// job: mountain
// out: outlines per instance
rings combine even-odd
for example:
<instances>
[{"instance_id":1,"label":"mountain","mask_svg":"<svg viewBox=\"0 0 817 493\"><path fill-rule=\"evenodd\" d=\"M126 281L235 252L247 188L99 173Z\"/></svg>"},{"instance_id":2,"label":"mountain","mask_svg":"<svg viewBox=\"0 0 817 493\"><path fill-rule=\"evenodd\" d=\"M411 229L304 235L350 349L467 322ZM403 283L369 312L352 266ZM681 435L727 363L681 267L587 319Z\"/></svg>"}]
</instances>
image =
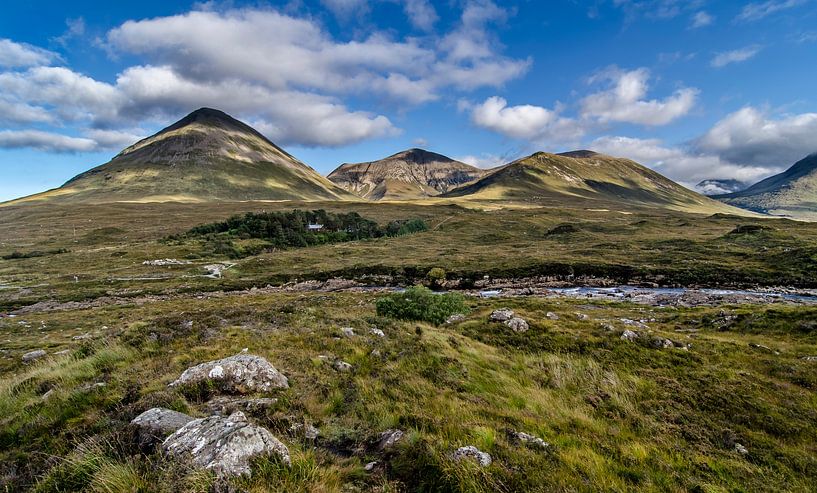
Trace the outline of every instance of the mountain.
<instances>
[{"instance_id":1,"label":"mountain","mask_svg":"<svg viewBox=\"0 0 817 493\"><path fill-rule=\"evenodd\" d=\"M696 191L704 195L711 196L732 193L741 191L747 188L747 184L741 181L730 179L709 179L699 182L695 187Z\"/></svg>"},{"instance_id":2,"label":"mountain","mask_svg":"<svg viewBox=\"0 0 817 493\"><path fill-rule=\"evenodd\" d=\"M100 203L124 201L149 202L172 201L194 202L260 200L334 200L355 198L274 144L253 128L218 110L203 108L193 112L174 124L122 151L109 162L78 175L57 189L13 201L17 203L43 200L80 203Z\"/></svg>"},{"instance_id":3,"label":"mountain","mask_svg":"<svg viewBox=\"0 0 817 493\"><path fill-rule=\"evenodd\" d=\"M817 152L799 161L782 173L765 179L739 192L717 196L717 199L734 206L758 212L804 219L817 219Z\"/></svg>"},{"instance_id":4,"label":"mountain","mask_svg":"<svg viewBox=\"0 0 817 493\"><path fill-rule=\"evenodd\" d=\"M349 163L343 164L327 176L329 180L346 190L366 199L375 200L402 200L436 196L467 183L472 182L486 174L486 171L429 151L414 148L398 153L378 161L359 163Z\"/></svg>"},{"instance_id":5,"label":"mountain","mask_svg":"<svg viewBox=\"0 0 817 493\"><path fill-rule=\"evenodd\" d=\"M678 184L654 171L628 159L613 157L586 150L557 154L539 152L499 168L476 182L447 193L445 197L458 197L470 200L498 200L523 202L564 204L578 200L585 202L589 199L605 203L609 207L648 206L702 213L729 212L736 213L735 209L703 196Z\"/></svg>"}]
</instances>

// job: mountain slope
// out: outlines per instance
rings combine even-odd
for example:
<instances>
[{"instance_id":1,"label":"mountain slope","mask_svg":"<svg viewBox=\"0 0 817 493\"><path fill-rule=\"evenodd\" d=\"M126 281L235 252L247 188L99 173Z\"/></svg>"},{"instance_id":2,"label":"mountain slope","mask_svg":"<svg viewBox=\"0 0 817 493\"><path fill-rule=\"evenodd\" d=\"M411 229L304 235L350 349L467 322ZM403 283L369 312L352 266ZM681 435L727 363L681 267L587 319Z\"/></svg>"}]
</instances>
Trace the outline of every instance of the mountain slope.
<instances>
[{"instance_id":1,"label":"mountain slope","mask_svg":"<svg viewBox=\"0 0 817 493\"><path fill-rule=\"evenodd\" d=\"M153 202L162 201L186 201L190 202L256 200L333 200L354 198L308 166L287 153L249 126L218 110L202 108L163 130L125 149L109 162L76 176L60 188L14 201L13 203L47 200L82 203L101 203L123 201Z\"/></svg>"},{"instance_id":2,"label":"mountain slope","mask_svg":"<svg viewBox=\"0 0 817 493\"><path fill-rule=\"evenodd\" d=\"M411 149L393 155L378 161L362 163L345 163L328 175L329 180L348 191L369 200L402 200L436 196L477 179L484 175L485 171L438 154L420 149Z\"/></svg>"},{"instance_id":3,"label":"mountain slope","mask_svg":"<svg viewBox=\"0 0 817 493\"><path fill-rule=\"evenodd\" d=\"M516 161L498 169L476 182L448 193L445 197L459 197L472 200L498 200L526 202L550 202L567 203L573 200L595 200L619 207L636 206L646 206L705 213L724 212L737 212L737 210L696 193L633 161L583 150L559 154L553 154L541 152Z\"/></svg>"},{"instance_id":4,"label":"mountain slope","mask_svg":"<svg viewBox=\"0 0 817 493\"><path fill-rule=\"evenodd\" d=\"M717 199L734 206L775 215L782 215L808 219L817 219L817 153L810 155L796 163L786 171L763 180L739 192L716 196Z\"/></svg>"}]
</instances>

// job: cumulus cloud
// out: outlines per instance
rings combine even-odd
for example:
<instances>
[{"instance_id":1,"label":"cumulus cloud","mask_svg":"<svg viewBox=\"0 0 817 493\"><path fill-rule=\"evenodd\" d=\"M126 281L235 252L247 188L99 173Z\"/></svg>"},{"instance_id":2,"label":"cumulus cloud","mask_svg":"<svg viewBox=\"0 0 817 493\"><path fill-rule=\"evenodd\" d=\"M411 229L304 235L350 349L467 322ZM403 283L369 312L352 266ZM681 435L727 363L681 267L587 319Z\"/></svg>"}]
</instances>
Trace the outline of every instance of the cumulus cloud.
<instances>
[{"instance_id":1,"label":"cumulus cloud","mask_svg":"<svg viewBox=\"0 0 817 493\"><path fill-rule=\"evenodd\" d=\"M492 169L507 164L513 160L506 157L488 153L477 155L466 155L455 158L456 160L469 165L484 169Z\"/></svg>"},{"instance_id":2,"label":"cumulus cloud","mask_svg":"<svg viewBox=\"0 0 817 493\"><path fill-rule=\"evenodd\" d=\"M550 110L539 106L529 105L508 106L506 99L496 96L487 98L483 103L475 105L470 108L472 122L478 126L512 138L541 142L560 140L574 141L583 135L583 130L574 119L561 117L558 110Z\"/></svg>"},{"instance_id":3,"label":"cumulus cloud","mask_svg":"<svg viewBox=\"0 0 817 493\"><path fill-rule=\"evenodd\" d=\"M730 64L743 62L752 58L761 51L762 47L758 45L753 45L730 51L717 53L713 58L710 65L716 68L720 68Z\"/></svg>"},{"instance_id":4,"label":"cumulus cloud","mask_svg":"<svg viewBox=\"0 0 817 493\"><path fill-rule=\"evenodd\" d=\"M684 148L666 146L660 139L643 139L620 136L606 136L594 140L589 147L596 151L620 157L628 158L650 167L690 188L694 188L695 184L705 179L734 179L745 182L753 182L781 171L781 167L755 166L747 166L727 161L716 155L695 152Z\"/></svg>"},{"instance_id":5,"label":"cumulus cloud","mask_svg":"<svg viewBox=\"0 0 817 493\"><path fill-rule=\"evenodd\" d=\"M613 67L592 78L591 82L600 80L609 82L610 88L590 95L581 100L582 116L596 119L600 122L623 122L654 126L665 125L686 114L694 107L699 91L693 88L678 89L674 94L662 100L645 100L648 90L649 70L642 68L630 71L623 71Z\"/></svg>"},{"instance_id":6,"label":"cumulus cloud","mask_svg":"<svg viewBox=\"0 0 817 493\"><path fill-rule=\"evenodd\" d=\"M714 17L705 11L699 11L693 15L690 27L694 29L705 27L711 25L714 21Z\"/></svg>"},{"instance_id":7,"label":"cumulus cloud","mask_svg":"<svg viewBox=\"0 0 817 493\"><path fill-rule=\"evenodd\" d=\"M6 39L0 39L0 67L26 67L47 64L59 59L59 55L51 51L47 50L24 43L19 43Z\"/></svg>"},{"instance_id":8,"label":"cumulus cloud","mask_svg":"<svg viewBox=\"0 0 817 493\"><path fill-rule=\"evenodd\" d=\"M804 4L810 0L770 0L763 2L750 3L744 6L737 18L739 21L757 21L777 12L787 10Z\"/></svg>"},{"instance_id":9,"label":"cumulus cloud","mask_svg":"<svg viewBox=\"0 0 817 493\"><path fill-rule=\"evenodd\" d=\"M5 100L0 95L0 122L10 124L48 123L54 121L53 116L44 108L21 102Z\"/></svg>"},{"instance_id":10,"label":"cumulus cloud","mask_svg":"<svg viewBox=\"0 0 817 493\"><path fill-rule=\"evenodd\" d=\"M5 130L0 132L0 148L8 149L27 148L32 148L44 151L53 152L85 152L92 151L97 149L97 144L94 140L86 138L71 137L59 134L49 132L33 130L25 130L19 131Z\"/></svg>"},{"instance_id":11,"label":"cumulus cloud","mask_svg":"<svg viewBox=\"0 0 817 493\"><path fill-rule=\"evenodd\" d=\"M439 18L435 9L431 3L427 0L404 0L404 9L412 25L420 30L430 31Z\"/></svg>"},{"instance_id":12,"label":"cumulus cloud","mask_svg":"<svg viewBox=\"0 0 817 493\"><path fill-rule=\"evenodd\" d=\"M700 151L716 155L731 162L759 166L783 166L790 165L809 154L817 152L817 142L814 137L817 133L817 113L807 113L774 118L753 107L746 107L727 116L718 122L693 144Z\"/></svg>"}]
</instances>

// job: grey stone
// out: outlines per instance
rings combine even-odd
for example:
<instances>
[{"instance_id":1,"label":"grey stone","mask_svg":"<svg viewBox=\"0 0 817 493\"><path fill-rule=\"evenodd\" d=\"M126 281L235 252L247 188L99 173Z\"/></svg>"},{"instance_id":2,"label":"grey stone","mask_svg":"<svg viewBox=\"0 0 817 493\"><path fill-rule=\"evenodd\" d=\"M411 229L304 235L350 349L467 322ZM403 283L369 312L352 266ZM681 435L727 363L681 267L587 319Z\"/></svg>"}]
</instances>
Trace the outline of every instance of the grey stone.
<instances>
[{"instance_id":1,"label":"grey stone","mask_svg":"<svg viewBox=\"0 0 817 493\"><path fill-rule=\"evenodd\" d=\"M347 372L351 371L352 367L352 365L348 363L341 360L338 360L334 362L333 366L337 371L342 372Z\"/></svg>"},{"instance_id":2,"label":"grey stone","mask_svg":"<svg viewBox=\"0 0 817 493\"><path fill-rule=\"evenodd\" d=\"M810 362L814 362L817 361L817 356L805 356L801 358L802 360Z\"/></svg>"},{"instance_id":3,"label":"grey stone","mask_svg":"<svg viewBox=\"0 0 817 493\"><path fill-rule=\"evenodd\" d=\"M547 312L545 317L551 320L559 320L559 316L553 312Z\"/></svg>"},{"instance_id":4,"label":"grey stone","mask_svg":"<svg viewBox=\"0 0 817 493\"><path fill-rule=\"evenodd\" d=\"M671 348L676 345L670 340L665 338L657 337L651 340L651 345L655 348L659 349L664 348Z\"/></svg>"},{"instance_id":5,"label":"grey stone","mask_svg":"<svg viewBox=\"0 0 817 493\"><path fill-rule=\"evenodd\" d=\"M546 442L540 438L534 436L523 432L514 431L509 434L514 442L525 445L531 448L542 449L542 450L550 448L550 444Z\"/></svg>"},{"instance_id":6,"label":"grey stone","mask_svg":"<svg viewBox=\"0 0 817 493\"><path fill-rule=\"evenodd\" d=\"M459 322L465 319L465 316L462 314L456 314L449 316L446 320L446 324L451 324Z\"/></svg>"},{"instance_id":7,"label":"grey stone","mask_svg":"<svg viewBox=\"0 0 817 493\"><path fill-rule=\"evenodd\" d=\"M40 349L32 351L25 353L22 357L22 363L29 363L35 361L44 357L47 355L47 351Z\"/></svg>"},{"instance_id":8,"label":"grey stone","mask_svg":"<svg viewBox=\"0 0 817 493\"><path fill-rule=\"evenodd\" d=\"M381 433L378 441L377 448L381 451L385 451L391 448L399 442L404 436L404 431L397 429L390 429Z\"/></svg>"},{"instance_id":9,"label":"grey stone","mask_svg":"<svg viewBox=\"0 0 817 493\"><path fill-rule=\"evenodd\" d=\"M378 337L383 338L385 337L385 333L381 330L377 328L372 328L369 330L370 334L371 334Z\"/></svg>"},{"instance_id":10,"label":"grey stone","mask_svg":"<svg viewBox=\"0 0 817 493\"><path fill-rule=\"evenodd\" d=\"M490 315L489 320L493 322L506 322L510 320L514 317L514 312L507 308L502 308L493 311Z\"/></svg>"},{"instance_id":11,"label":"grey stone","mask_svg":"<svg viewBox=\"0 0 817 493\"><path fill-rule=\"evenodd\" d=\"M504 323L509 326L513 331L518 332L525 332L529 330L529 326L527 322L523 319L518 317L514 317Z\"/></svg>"},{"instance_id":12,"label":"grey stone","mask_svg":"<svg viewBox=\"0 0 817 493\"><path fill-rule=\"evenodd\" d=\"M590 319L590 318L587 314L581 313L576 313L577 319L579 320L586 321Z\"/></svg>"},{"instance_id":13,"label":"grey stone","mask_svg":"<svg viewBox=\"0 0 817 493\"><path fill-rule=\"evenodd\" d=\"M638 339L639 335L638 333L628 329L629 330L624 330L621 336L621 339L624 340L632 342Z\"/></svg>"},{"instance_id":14,"label":"grey stone","mask_svg":"<svg viewBox=\"0 0 817 493\"><path fill-rule=\"evenodd\" d=\"M454 452L452 456L453 460L457 461L468 460L475 460L480 466L485 467L489 466L492 462L492 457L487 453L481 451L477 448L473 446L464 446L466 447L461 447Z\"/></svg>"},{"instance_id":15,"label":"grey stone","mask_svg":"<svg viewBox=\"0 0 817 493\"><path fill-rule=\"evenodd\" d=\"M251 474L250 464L253 459L264 456L277 456L285 464L289 466L291 462L288 448L270 433L267 429L251 424L242 412L237 412L228 417L214 416L190 421L167 438L163 444L163 449L168 455L187 462L193 466L211 470L221 477Z\"/></svg>"},{"instance_id":16,"label":"grey stone","mask_svg":"<svg viewBox=\"0 0 817 493\"><path fill-rule=\"evenodd\" d=\"M219 360L203 363L185 370L177 380L171 383L170 387L182 386L211 381L217 383L225 391L241 393L254 392L268 392L274 389L280 389L289 387L287 378L272 366L265 358L249 354L241 353L240 354Z\"/></svg>"},{"instance_id":17,"label":"grey stone","mask_svg":"<svg viewBox=\"0 0 817 493\"><path fill-rule=\"evenodd\" d=\"M137 441L140 447L151 447L163 441L166 437L179 429L194 419L188 415L175 411L163 408L152 408L142 413L131 421L131 426L135 428Z\"/></svg>"},{"instance_id":18,"label":"grey stone","mask_svg":"<svg viewBox=\"0 0 817 493\"><path fill-rule=\"evenodd\" d=\"M744 456L749 454L749 452L747 448L741 444L740 443L736 443L734 448L736 452Z\"/></svg>"},{"instance_id":19,"label":"grey stone","mask_svg":"<svg viewBox=\"0 0 817 493\"><path fill-rule=\"evenodd\" d=\"M229 415L236 411L243 411L251 413L258 413L274 406L279 400L275 398L239 398L223 396L218 396L205 403L204 408L209 413L221 415Z\"/></svg>"},{"instance_id":20,"label":"grey stone","mask_svg":"<svg viewBox=\"0 0 817 493\"><path fill-rule=\"evenodd\" d=\"M345 328L341 328L341 331L344 336L350 338L355 336L356 335L354 329L350 327L343 327Z\"/></svg>"},{"instance_id":21,"label":"grey stone","mask_svg":"<svg viewBox=\"0 0 817 493\"><path fill-rule=\"evenodd\" d=\"M373 461L368 463L364 466L364 471L368 472L372 472L378 464L378 462L377 461Z\"/></svg>"}]
</instances>

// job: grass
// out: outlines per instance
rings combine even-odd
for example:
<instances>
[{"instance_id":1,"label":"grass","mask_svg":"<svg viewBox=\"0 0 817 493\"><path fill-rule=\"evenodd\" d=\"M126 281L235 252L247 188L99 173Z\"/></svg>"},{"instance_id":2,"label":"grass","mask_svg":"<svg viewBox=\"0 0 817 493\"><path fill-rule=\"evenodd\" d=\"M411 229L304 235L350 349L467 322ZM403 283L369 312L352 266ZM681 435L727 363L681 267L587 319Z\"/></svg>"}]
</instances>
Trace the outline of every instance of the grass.
<instances>
[{"instance_id":1,"label":"grass","mask_svg":"<svg viewBox=\"0 0 817 493\"><path fill-rule=\"evenodd\" d=\"M815 332L790 322L814 316L809 308L772 306L679 309L642 307L623 303L596 303L590 310L578 299L467 300L469 314L463 322L440 326L377 316L375 294L315 294L247 294L208 299L169 300L129 307L116 306L25 316L29 324L47 329L24 333L15 319L0 320L0 337L17 337L13 361L5 360L0 385L3 479L6 489L114 491L126 484L133 491L209 491L216 479L164 460L158 452L144 456L130 441L125 424L140 412L157 404L201 416L203 400L166 387L186 366L232 354L244 347L266 357L290 378L291 388L277 393L278 405L251 417L285 441L294 456L291 470L273 461L258 461L251 477L232 481L246 491L339 491L350 488L366 491L804 491L817 487L817 424L814 363L799 358L817 353ZM652 334L692 341L692 350L662 349L623 341L600 326L622 318L651 318ZM491 310L506 305L530 321L531 329L522 335L486 320ZM474 445L493 456L495 463L486 469L452 461L449 454L462 445ZM19 363L20 352L39 346L49 340L51 351L72 347L70 354L50 357L27 368ZM371 448L380 432L389 428L404 429L408 437L384 455ZM552 444L546 452L518 446L507 437L507 430L526 431ZM313 423L322 431L316 447L288 431L295 423ZM91 342L71 339L77 328L86 331L105 325L110 328ZM340 374L317 356L326 355L352 363L354 371ZM738 316L729 327L715 327L722 308ZM337 338L343 326L354 326L360 336ZM363 471L363 465L376 459L382 465L372 474ZM382 328L386 338L368 337L366 327ZM734 451L734 441L750 449L747 457ZM750 343L768 346L781 354L753 349ZM544 317L549 310L561 316L557 322ZM592 314L589 320L578 320L576 311ZM88 387L104 380L105 387Z\"/></svg>"}]
</instances>

